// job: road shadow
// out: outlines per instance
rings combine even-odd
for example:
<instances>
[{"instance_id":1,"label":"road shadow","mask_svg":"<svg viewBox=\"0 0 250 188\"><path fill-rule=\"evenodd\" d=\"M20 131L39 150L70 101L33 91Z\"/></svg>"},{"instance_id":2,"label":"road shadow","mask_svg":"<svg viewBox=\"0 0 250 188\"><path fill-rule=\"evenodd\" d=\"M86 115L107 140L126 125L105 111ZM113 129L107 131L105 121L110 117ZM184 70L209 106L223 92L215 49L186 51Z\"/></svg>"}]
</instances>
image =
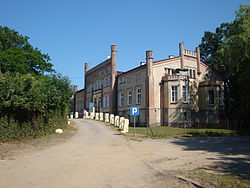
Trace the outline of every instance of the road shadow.
<instances>
[{"instance_id":1,"label":"road shadow","mask_svg":"<svg viewBox=\"0 0 250 188\"><path fill-rule=\"evenodd\" d=\"M201 150L209 152L215 152L219 154L219 159L207 159L211 160L215 160L215 166L217 166L216 171L227 173L232 173L237 175L243 179L250 180L250 136L239 136L237 137L225 137L195 138L191 138L175 139L170 142L180 146L181 146L186 150Z\"/></svg>"}]
</instances>

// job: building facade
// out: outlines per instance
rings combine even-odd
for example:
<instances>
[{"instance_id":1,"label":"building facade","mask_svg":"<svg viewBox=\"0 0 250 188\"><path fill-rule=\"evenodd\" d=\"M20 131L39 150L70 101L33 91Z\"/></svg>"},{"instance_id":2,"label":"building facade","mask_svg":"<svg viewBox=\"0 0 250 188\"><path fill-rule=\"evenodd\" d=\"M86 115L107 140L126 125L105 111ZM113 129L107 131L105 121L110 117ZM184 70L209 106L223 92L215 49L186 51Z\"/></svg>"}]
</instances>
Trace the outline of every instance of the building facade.
<instances>
[{"instance_id":1,"label":"building facade","mask_svg":"<svg viewBox=\"0 0 250 188\"><path fill-rule=\"evenodd\" d=\"M146 51L146 62L135 68L126 72L116 72L116 45L111 45L111 57L89 70L89 64L85 62L85 85L84 108L89 111L94 107L97 112L106 112L120 115L130 119L131 124L134 120L129 113L130 107L138 106L140 110L140 114L136 119L137 126L156 125L179 126L192 126L215 127L222 126L224 118L224 107L223 82L221 76L205 64L200 61L200 52L199 47L194 51L184 49L184 43L179 43L179 56L169 58L157 61L153 61L153 51L150 50Z\"/></svg>"},{"instance_id":2,"label":"building facade","mask_svg":"<svg viewBox=\"0 0 250 188\"><path fill-rule=\"evenodd\" d=\"M85 90L84 89L78 90L78 89L77 85L74 85L74 94L73 109L74 110L73 114L75 114L75 112L78 112L78 116L81 117L83 117L84 103Z\"/></svg>"}]
</instances>

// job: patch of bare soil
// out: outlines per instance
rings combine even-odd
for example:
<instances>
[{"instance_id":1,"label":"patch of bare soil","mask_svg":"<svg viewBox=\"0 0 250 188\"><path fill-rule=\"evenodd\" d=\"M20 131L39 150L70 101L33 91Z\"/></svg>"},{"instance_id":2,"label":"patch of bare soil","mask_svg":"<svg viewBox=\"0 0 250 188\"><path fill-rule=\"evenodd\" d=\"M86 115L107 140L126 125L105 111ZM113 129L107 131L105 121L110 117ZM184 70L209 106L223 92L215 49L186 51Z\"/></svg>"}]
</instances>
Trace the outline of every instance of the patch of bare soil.
<instances>
[{"instance_id":1,"label":"patch of bare soil","mask_svg":"<svg viewBox=\"0 0 250 188\"><path fill-rule=\"evenodd\" d=\"M66 141L73 136L76 132L77 128L76 124L72 123L62 134L54 134L47 136L18 143L0 143L0 160L14 160L27 154L28 153L34 152L36 151L43 150L52 146L60 144Z\"/></svg>"}]
</instances>

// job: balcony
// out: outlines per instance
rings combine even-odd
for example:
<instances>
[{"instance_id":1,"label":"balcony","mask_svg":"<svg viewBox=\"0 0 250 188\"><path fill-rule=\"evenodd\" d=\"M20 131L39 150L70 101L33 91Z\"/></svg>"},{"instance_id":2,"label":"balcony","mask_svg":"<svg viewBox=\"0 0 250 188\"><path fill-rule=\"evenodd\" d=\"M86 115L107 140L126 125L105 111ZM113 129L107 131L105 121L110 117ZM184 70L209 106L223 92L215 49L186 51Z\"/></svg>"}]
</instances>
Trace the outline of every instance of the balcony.
<instances>
[{"instance_id":1,"label":"balcony","mask_svg":"<svg viewBox=\"0 0 250 188\"><path fill-rule=\"evenodd\" d=\"M187 80L188 78L188 76L186 75L167 75L166 73L165 78L165 80L171 81L174 80Z\"/></svg>"}]
</instances>

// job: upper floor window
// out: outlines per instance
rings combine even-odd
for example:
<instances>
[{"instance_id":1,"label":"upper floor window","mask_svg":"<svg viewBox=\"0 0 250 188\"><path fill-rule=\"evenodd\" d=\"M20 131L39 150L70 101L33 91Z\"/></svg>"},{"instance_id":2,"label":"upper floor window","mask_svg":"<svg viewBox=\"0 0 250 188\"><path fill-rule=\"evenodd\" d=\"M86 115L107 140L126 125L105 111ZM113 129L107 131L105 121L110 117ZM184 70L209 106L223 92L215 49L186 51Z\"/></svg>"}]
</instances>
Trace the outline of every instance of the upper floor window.
<instances>
[{"instance_id":1,"label":"upper floor window","mask_svg":"<svg viewBox=\"0 0 250 188\"><path fill-rule=\"evenodd\" d=\"M214 90L209 90L208 93L208 104L210 105L214 105L215 104L214 99Z\"/></svg>"},{"instance_id":2,"label":"upper floor window","mask_svg":"<svg viewBox=\"0 0 250 188\"><path fill-rule=\"evenodd\" d=\"M171 86L171 102L175 102L174 103L178 102L178 92L177 91L178 87L176 84L175 86Z\"/></svg>"},{"instance_id":3,"label":"upper floor window","mask_svg":"<svg viewBox=\"0 0 250 188\"><path fill-rule=\"evenodd\" d=\"M189 69L189 77L192 78L192 71L193 70Z\"/></svg>"},{"instance_id":4,"label":"upper floor window","mask_svg":"<svg viewBox=\"0 0 250 188\"><path fill-rule=\"evenodd\" d=\"M103 85L103 87L106 87L107 85L106 78L104 78Z\"/></svg>"},{"instance_id":5,"label":"upper floor window","mask_svg":"<svg viewBox=\"0 0 250 188\"><path fill-rule=\"evenodd\" d=\"M141 89L137 89L136 98L136 104L141 104Z\"/></svg>"},{"instance_id":6,"label":"upper floor window","mask_svg":"<svg viewBox=\"0 0 250 188\"><path fill-rule=\"evenodd\" d=\"M172 75L173 73L173 69L167 68L165 68L165 74Z\"/></svg>"},{"instance_id":7,"label":"upper floor window","mask_svg":"<svg viewBox=\"0 0 250 188\"><path fill-rule=\"evenodd\" d=\"M183 102L186 103L188 102L188 92L187 88L188 90L187 86L182 86L183 98Z\"/></svg>"},{"instance_id":8,"label":"upper floor window","mask_svg":"<svg viewBox=\"0 0 250 188\"><path fill-rule=\"evenodd\" d=\"M193 70L193 78L196 78L196 72L197 71Z\"/></svg>"},{"instance_id":9,"label":"upper floor window","mask_svg":"<svg viewBox=\"0 0 250 188\"><path fill-rule=\"evenodd\" d=\"M219 90L219 97L218 95L219 99L219 105L222 106L224 105L224 92L221 90Z\"/></svg>"},{"instance_id":10,"label":"upper floor window","mask_svg":"<svg viewBox=\"0 0 250 188\"><path fill-rule=\"evenodd\" d=\"M124 104L124 96L123 92L120 92L119 99L119 106L121 106L121 108Z\"/></svg>"},{"instance_id":11,"label":"upper floor window","mask_svg":"<svg viewBox=\"0 0 250 188\"><path fill-rule=\"evenodd\" d=\"M127 105L131 105L132 103L132 91L128 91Z\"/></svg>"}]
</instances>

